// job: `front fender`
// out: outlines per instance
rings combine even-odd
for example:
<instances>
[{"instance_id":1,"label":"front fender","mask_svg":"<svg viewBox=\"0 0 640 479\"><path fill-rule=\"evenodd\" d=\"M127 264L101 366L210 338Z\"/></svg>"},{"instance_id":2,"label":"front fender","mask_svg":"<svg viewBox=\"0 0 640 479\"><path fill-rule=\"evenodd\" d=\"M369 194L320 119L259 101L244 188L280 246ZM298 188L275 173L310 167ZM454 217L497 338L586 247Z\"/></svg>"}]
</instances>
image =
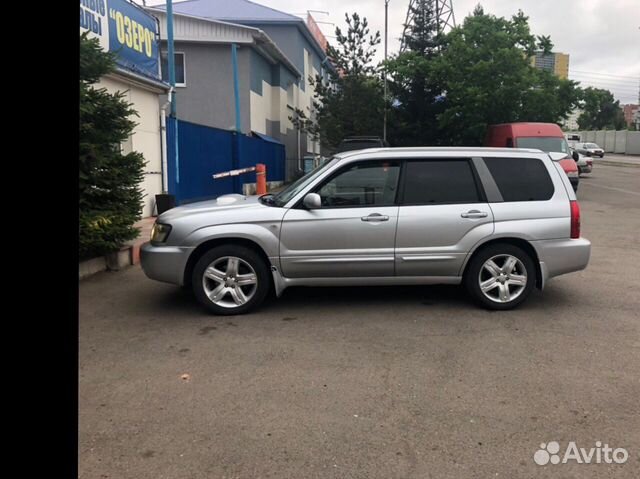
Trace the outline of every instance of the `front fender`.
<instances>
[{"instance_id":1,"label":"front fender","mask_svg":"<svg viewBox=\"0 0 640 479\"><path fill-rule=\"evenodd\" d=\"M196 230L190 233L183 241L184 246L196 247L205 242L211 240L229 238L242 238L253 242L262 248L262 249L271 260L278 257L280 229L280 222L272 221L261 223L241 223L207 226Z\"/></svg>"}]
</instances>

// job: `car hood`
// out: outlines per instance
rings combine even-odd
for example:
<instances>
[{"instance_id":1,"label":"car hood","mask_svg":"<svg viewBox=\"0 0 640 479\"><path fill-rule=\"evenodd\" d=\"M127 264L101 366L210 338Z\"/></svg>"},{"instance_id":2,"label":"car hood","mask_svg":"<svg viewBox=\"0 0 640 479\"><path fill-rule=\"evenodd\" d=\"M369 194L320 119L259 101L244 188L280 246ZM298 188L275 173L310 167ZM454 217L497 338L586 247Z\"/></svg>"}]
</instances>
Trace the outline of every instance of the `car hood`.
<instances>
[{"instance_id":1,"label":"car hood","mask_svg":"<svg viewBox=\"0 0 640 479\"><path fill-rule=\"evenodd\" d=\"M238 212L238 210L263 208L266 207L259 202L259 196L246 196L238 194L221 195L217 199L191 203L173 208L164 213L158 217L158 222L163 223L171 223L178 219L183 219L194 216L217 212L231 211Z\"/></svg>"}]
</instances>

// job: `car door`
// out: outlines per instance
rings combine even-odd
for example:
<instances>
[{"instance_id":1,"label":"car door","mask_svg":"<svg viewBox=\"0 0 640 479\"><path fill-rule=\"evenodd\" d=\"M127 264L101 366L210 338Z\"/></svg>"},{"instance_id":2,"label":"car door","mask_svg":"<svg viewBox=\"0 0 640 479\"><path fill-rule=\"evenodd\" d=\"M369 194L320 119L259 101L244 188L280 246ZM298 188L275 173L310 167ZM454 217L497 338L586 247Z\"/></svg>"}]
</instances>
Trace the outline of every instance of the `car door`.
<instances>
[{"instance_id":1,"label":"car door","mask_svg":"<svg viewBox=\"0 0 640 479\"><path fill-rule=\"evenodd\" d=\"M486 200L477 175L470 159L464 158L430 159L408 160L404 166L402 192L399 210L395 254L396 276L458 276L466 256L477 242L492 234L494 226L492 212Z\"/></svg>"},{"instance_id":2,"label":"car door","mask_svg":"<svg viewBox=\"0 0 640 479\"><path fill-rule=\"evenodd\" d=\"M321 208L306 209L301 203L292 208L283 217L280 239L280 257L282 271L285 277L299 278L328 277L394 276L394 244L398 213L397 199L400 165L399 161L381 160L368 160L347 164L314 189L321 198Z\"/></svg>"}]
</instances>

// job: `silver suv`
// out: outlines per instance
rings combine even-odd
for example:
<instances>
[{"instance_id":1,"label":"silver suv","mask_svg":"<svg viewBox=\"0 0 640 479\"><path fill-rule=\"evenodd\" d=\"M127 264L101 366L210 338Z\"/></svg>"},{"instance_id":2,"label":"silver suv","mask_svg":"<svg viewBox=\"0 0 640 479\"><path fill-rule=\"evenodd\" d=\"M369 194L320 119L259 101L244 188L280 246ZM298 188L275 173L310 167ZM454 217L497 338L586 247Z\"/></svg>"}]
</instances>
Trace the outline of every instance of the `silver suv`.
<instances>
[{"instance_id":1,"label":"silver suv","mask_svg":"<svg viewBox=\"0 0 640 479\"><path fill-rule=\"evenodd\" d=\"M215 314L241 314L257 307L273 288L277 297L289 286L320 286L446 284L463 284L474 299L486 308L501 310L513 308L523 302L535 287L542 289L549 278L586 268L590 255L590 241L580 237L580 210L572 187L561 166L547 154L533 149L465 148L385 148L347 152L334 157L277 194L249 197L227 194L215 200L190 204L172 209L158 217L150 242L141 247L141 265L149 278L193 288L197 299Z\"/></svg>"}]
</instances>

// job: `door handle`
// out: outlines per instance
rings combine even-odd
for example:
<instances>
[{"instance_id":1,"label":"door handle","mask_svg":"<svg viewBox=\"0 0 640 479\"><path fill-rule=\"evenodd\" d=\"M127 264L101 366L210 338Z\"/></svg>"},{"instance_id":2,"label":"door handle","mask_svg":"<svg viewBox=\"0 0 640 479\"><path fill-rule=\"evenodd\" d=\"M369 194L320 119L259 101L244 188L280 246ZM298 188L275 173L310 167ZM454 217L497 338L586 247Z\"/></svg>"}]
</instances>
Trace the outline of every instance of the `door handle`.
<instances>
[{"instance_id":1,"label":"door handle","mask_svg":"<svg viewBox=\"0 0 640 479\"><path fill-rule=\"evenodd\" d=\"M387 221L389 220L389 216L383 215L376 213L374 213L367 216L360 217L362 221L371 222L380 222Z\"/></svg>"},{"instance_id":2,"label":"door handle","mask_svg":"<svg viewBox=\"0 0 640 479\"><path fill-rule=\"evenodd\" d=\"M462 219L463 218L483 218L488 216L488 213L477 210L471 210L469 211L461 214Z\"/></svg>"}]
</instances>

